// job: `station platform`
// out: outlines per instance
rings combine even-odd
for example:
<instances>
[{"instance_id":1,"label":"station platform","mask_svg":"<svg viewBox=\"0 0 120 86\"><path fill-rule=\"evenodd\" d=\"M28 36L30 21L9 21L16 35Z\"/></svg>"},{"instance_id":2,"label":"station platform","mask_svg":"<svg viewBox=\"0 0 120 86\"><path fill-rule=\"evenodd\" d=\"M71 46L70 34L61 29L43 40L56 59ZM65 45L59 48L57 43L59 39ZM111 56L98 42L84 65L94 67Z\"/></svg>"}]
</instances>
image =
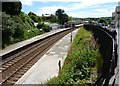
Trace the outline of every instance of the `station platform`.
<instances>
[{"instance_id":1,"label":"station platform","mask_svg":"<svg viewBox=\"0 0 120 86\"><path fill-rule=\"evenodd\" d=\"M59 67L58 64L60 60L61 62L61 68L63 65L66 57L71 44L71 33L70 33L64 37L57 42L54 46L41 57L41 59L39 59L25 74L14 84L16 85L18 84L22 86L25 84L44 84L50 79L53 77L57 76L59 71ZM73 40L76 35L79 29L77 29L72 32L72 37L74 38L72 38Z\"/></svg>"},{"instance_id":2,"label":"station platform","mask_svg":"<svg viewBox=\"0 0 120 86\"><path fill-rule=\"evenodd\" d=\"M63 28L65 29L61 29L53 30L50 32L45 33L41 35L36 36L27 40L13 44L9 46L2 50L0 50L0 57L2 57L2 56L15 50L27 45L36 41L42 39L46 37L54 34L65 30L70 28Z\"/></svg>"}]
</instances>

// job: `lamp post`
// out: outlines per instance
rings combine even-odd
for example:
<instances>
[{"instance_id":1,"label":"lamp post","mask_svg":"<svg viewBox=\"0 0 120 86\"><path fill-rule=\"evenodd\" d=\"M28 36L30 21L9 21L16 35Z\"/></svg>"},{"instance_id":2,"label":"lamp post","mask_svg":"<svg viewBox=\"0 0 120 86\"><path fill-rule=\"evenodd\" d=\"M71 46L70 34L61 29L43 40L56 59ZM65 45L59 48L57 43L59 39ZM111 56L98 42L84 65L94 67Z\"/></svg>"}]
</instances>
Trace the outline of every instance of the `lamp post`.
<instances>
[{"instance_id":1,"label":"lamp post","mask_svg":"<svg viewBox=\"0 0 120 86\"><path fill-rule=\"evenodd\" d=\"M71 26L70 24L71 32L71 44L72 42L72 20L71 22Z\"/></svg>"}]
</instances>

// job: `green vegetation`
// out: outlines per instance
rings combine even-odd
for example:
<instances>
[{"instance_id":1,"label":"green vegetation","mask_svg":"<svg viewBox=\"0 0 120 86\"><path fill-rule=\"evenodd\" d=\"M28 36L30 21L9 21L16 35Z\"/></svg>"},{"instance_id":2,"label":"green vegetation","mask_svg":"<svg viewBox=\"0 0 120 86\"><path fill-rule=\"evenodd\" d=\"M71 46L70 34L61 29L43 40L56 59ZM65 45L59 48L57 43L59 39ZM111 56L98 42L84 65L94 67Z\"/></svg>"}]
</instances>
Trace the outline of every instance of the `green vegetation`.
<instances>
[{"instance_id":1,"label":"green vegetation","mask_svg":"<svg viewBox=\"0 0 120 86\"><path fill-rule=\"evenodd\" d=\"M12 2L4 2L3 0L2 5L2 12L4 12L11 15L16 15L20 14L22 7L22 3L20 1Z\"/></svg>"},{"instance_id":2,"label":"green vegetation","mask_svg":"<svg viewBox=\"0 0 120 86\"><path fill-rule=\"evenodd\" d=\"M48 16L38 16L34 13L33 12L29 12L28 15L21 11L22 7L22 3L19 1L16 1L12 2L2 2L2 12L0 12L1 15L0 16L2 19L2 48L6 48L5 47L10 45L11 44L21 41L28 39L37 35L39 35L45 32L49 32L52 28L49 26L44 24L43 22L47 22L45 21L52 23L58 23L63 24L68 21L69 17L68 15L64 13L64 9L63 11L62 9L63 12L59 11L60 9L57 11L56 10L57 14L57 15L50 14L52 15ZM37 27L33 24L35 23L38 23Z\"/></svg>"},{"instance_id":3,"label":"green vegetation","mask_svg":"<svg viewBox=\"0 0 120 86\"><path fill-rule=\"evenodd\" d=\"M7 14L4 12L3 11L1 17L2 15L2 48L4 48L9 45L20 41L28 39L35 36L43 33L43 31L41 31L34 26L34 23L29 16L27 16L24 12L20 12L20 14L18 15L11 15Z\"/></svg>"},{"instance_id":4,"label":"green vegetation","mask_svg":"<svg viewBox=\"0 0 120 86\"><path fill-rule=\"evenodd\" d=\"M100 71L100 66L98 66L102 64L102 61L98 60L102 57L101 56L99 52L99 47L96 43L93 36L92 37L92 33L85 30L84 28L80 28L80 29L77 34L73 42L70 50L66 59L63 67L60 71L58 77L55 77L53 78L47 83L48 85L53 84L80 84L80 86L85 86L91 84L89 83L93 83L96 79L99 71Z\"/></svg>"},{"instance_id":5,"label":"green vegetation","mask_svg":"<svg viewBox=\"0 0 120 86\"><path fill-rule=\"evenodd\" d=\"M43 23L39 22L37 26L37 28L41 29L45 32L48 32L53 29L49 26L47 25L46 25Z\"/></svg>"},{"instance_id":6,"label":"green vegetation","mask_svg":"<svg viewBox=\"0 0 120 86\"><path fill-rule=\"evenodd\" d=\"M28 15L34 22L41 22L42 21L41 17L38 16L32 12L29 12Z\"/></svg>"},{"instance_id":7,"label":"green vegetation","mask_svg":"<svg viewBox=\"0 0 120 86\"><path fill-rule=\"evenodd\" d=\"M89 20L88 23L90 24L94 24L92 20Z\"/></svg>"},{"instance_id":8,"label":"green vegetation","mask_svg":"<svg viewBox=\"0 0 120 86\"><path fill-rule=\"evenodd\" d=\"M51 29L52 28L47 25L44 24L40 27L42 28L40 28L39 24L37 28L34 24L34 22L42 22L42 18L31 12L28 13L28 15L21 11L22 7L22 5L20 1L17 1L13 2L2 2L2 12L0 12L1 15L0 16L2 19L2 25L1 24L0 26L2 26L2 44L2 48L4 48L10 45L11 44L21 41L28 39L37 35L39 35L45 32L49 32Z\"/></svg>"},{"instance_id":9,"label":"green vegetation","mask_svg":"<svg viewBox=\"0 0 120 86\"><path fill-rule=\"evenodd\" d=\"M69 17L65 12L64 14L65 11L61 9L58 9L55 13L56 17L57 16L59 24L63 24L62 25L71 19Z\"/></svg>"}]
</instances>

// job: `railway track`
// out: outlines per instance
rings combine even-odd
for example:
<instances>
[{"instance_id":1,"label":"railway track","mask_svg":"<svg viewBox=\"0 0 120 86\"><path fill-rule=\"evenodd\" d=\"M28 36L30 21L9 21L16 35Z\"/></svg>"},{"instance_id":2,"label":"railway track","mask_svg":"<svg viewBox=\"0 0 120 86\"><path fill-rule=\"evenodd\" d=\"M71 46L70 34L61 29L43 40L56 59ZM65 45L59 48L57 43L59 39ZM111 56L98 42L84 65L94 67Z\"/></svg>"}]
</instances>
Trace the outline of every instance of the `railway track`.
<instances>
[{"instance_id":1,"label":"railway track","mask_svg":"<svg viewBox=\"0 0 120 86\"><path fill-rule=\"evenodd\" d=\"M14 55L10 56L10 59L9 59L5 61L3 61L2 65L0 66L2 66L0 70L0 74L2 74L2 81L0 82L2 86L8 85L12 85L16 83L22 76L23 75L39 60L43 54L49 50L47 49L50 49L56 42L67 34L72 30L69 29L64 31L63 31L52 35L45 38L36 43L36 42L30 46L26 48L23 48L23 51L21 48L20 52L19 52Z\"/></svg>"}]
</instances>

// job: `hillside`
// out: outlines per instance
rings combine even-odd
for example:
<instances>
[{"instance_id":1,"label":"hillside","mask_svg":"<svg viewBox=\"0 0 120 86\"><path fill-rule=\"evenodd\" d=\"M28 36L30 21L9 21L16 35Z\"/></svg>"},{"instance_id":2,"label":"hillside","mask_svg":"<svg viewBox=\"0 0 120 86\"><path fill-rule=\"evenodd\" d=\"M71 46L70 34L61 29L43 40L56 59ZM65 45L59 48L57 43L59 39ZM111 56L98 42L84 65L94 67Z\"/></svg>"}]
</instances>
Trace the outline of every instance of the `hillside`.
<instances>
[{"instance_id":1,"label":"hillside","mask_svg":"<svg viewBox=\"0 0 120 86\"><path fill-rule=\"evenodd\" d=\"M42 34L42 32L34 26L34 23L28 15L23 12L19 12L21 13L18 15L11 15L7 14L4 12L2 12L2 47L4 48L9 45L23 40L33 37L37 35Z\"/></svg>"}]
</instances>

